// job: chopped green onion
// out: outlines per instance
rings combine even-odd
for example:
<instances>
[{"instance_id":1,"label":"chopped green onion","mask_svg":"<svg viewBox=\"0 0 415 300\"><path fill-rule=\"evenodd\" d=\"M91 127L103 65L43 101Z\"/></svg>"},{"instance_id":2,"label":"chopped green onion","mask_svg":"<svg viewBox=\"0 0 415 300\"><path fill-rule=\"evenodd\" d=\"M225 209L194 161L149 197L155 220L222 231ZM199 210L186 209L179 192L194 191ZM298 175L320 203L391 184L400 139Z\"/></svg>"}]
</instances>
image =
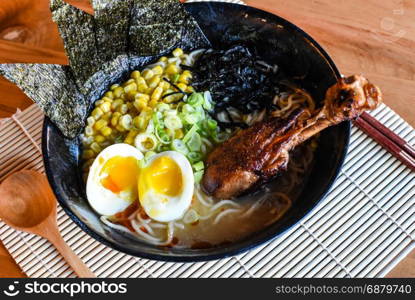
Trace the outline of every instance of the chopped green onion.
<instances>
[{"instance_id":1,"label":"chopped green onion","mask_svg":"<svg viewBox=\"0 0 415 300\"><path fill-rule=\"evenodd\" d=\"M199 93L192 93L189 98L188 98L186 102L191 105L195 107L196 106L202 105L204 102L204 97Z\"/></svg>"},{"instance_id":2,"label":"chopped green onion","mask_svg":"<svg viewBox=\"0 0 415 300\"><path fill-rule=\"evenodd\" d=\"M184 104L182 108L182 112L185 114L191 113L195 111L194 107L188 104Z\"/></svg>"},{"instance_id":3,"label":"chopped green onion","mask_svg":"<svg viewBox=\"0 0 415 300\"><path fill-rule=\"evenodd\" d=\"M204 165L203 161L200 161L198 162L194 164L193 163L193 168L195 171L199 171L204 169Z\"/></svg>"},{"instance_id":4,"label":"chopped green onion","mask_svg":"<svg viewBox=\"0 0 415 300\"><path fill-rule=\"evenodd\" d=\"M190 136L193 136L199 128L197 125L198 124L194 124L191 128L185 135L182 140L183 140L184 144L185 143L192 137Z\"/></svg>"},{"instance_id":5,"label":"chopped green onion","mask_svg":"<svg viewBox=\"0 0 415 300\"><path fill-rule=\"evenodd\" d=\"M163 112L168 111L170 110L170 106L166 103L161 103L157 104L157 108L156 106L158 112Z\"/></svg>"},{"instance_id":6,"label":"chopped green onion","mask_svg":"<svg viewBox=\"0 0 415 300\"><path fill-rule=\"evenodd\" d=\"M202 141L200 135L196 132L195 132L186 143L190 151L200 151L200 148L202 144Z\"/></svg>"},{"instance_id":7,"label":"chopped green onion","mask_svg":"<svg viewBox=\"0 0 415 300\"><path fill-rule=\"evenodd\" d=\"M202 156L203 157L201 153L199 152L189 152L187 155L187 157L192 164L201 160L202 160Z\"/></svg>"},{"instance_id":8,"label":"chopped green onion","mask_svg":"<svg viewBox=\"0 0 415 300\"><path fill-rule=\"evenodd\" d=\"M157 128L161 128L164 127L164 123L162 119L162 115L163 116L161 112L156 112L152 114L154 115L153 116L152 119L156 130L157 132Z\"/></svg>"},{"instance_id":9,"label":"chopped green onion","mask_svg":"<svg viewBox=\"0 0 415 300\"><path fill-rule=\"evenodd\" d=\"M155 129L153 120L150 120L148 124L145 132L149 134L153 134L154 133L154 129Z\"/></svg>"},{"instance_id":10,"label":"chopped green onion","mask_svg":"<svg viewBox=\"0 0 415 300\"><path fill-rule=\"evenodd\" d=\"M182 124L181 120L178 116L170 115L171 116L167 116L164 120L165 127L168 128L172 130L174 130L182 128Z\"/></svg>"},{"instance_id":11,"label":"chopped green onion","mask_svg":"<svg viewBox=\"0 0 415 300\"><path fill-rule=\"evenodd\" d=\"M188 154L189 151L185 144L184 144L182 140L176 139L175 138L171 144L172 150L179 152L185 155Z\"/></svg>"},{"instance_id":12,"label":"chopped green onion","mask_svg":"<svg viewBox=\"0 0 415 300\"><path fill-rule=\"evenodd\" d=\"M208 119L206 123L207 123L207 128L210 130L216 130L217 126L217 121L213 119Z\"/></svg>"},{"instance_id":13,"label":"chopped green onion","mask_svg":"<svg viewBox=\"0 0 415 300\"><path fill-rule=\"evenodd\" d=\"M170 144L171 140L170 136L162 129L164 128L156 128L155 133L155 134L157 138L161 143L166 145L169 144Z\"/></svg>"},{"instance_id":14,"label":"chopped green onion","mask_svg":"<svg viewBox=\"0 0 415 300\"><path fill-rule=\"evenodd\" d=\"M188 123L188 124L192 124L192 125L198 122L198 119L196 114L194 113L189 113L191 114L186 114L184 117L184 121Z\"/></svg>"},{"instance_id":15,"label":"chopped green onion","mask_svg":"<svg viewBox=\"0 0 415 300\"><path fill-rule=\"evenodd\" d=\"M152 134L145 133L141 133L136 136L136 137L134 141L135 147L142 152L145 153L149 151L153 151L157 146L159 144L157 141L156 137Z\"/></svg>"},{"instance_id":16,"label":"chopped green onion","mask_svg":"<svg viewBox=\"0 0 415 300\"><path fill-rule=\"evenodd\" d=\"M202 171L198 171L194 173L194 181L197 183L199 183L201 180L203 176L204 172L204 170L200 170Z\"/></svg>"}]
</instances>

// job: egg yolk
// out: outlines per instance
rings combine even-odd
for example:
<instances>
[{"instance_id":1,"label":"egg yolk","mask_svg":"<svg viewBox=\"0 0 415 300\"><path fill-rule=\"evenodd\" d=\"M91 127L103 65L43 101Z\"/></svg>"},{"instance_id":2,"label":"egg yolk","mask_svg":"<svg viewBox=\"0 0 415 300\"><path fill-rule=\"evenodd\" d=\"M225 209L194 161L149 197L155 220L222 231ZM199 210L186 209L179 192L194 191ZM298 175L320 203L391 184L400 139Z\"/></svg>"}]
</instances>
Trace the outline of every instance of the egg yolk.
<instances>
[{"instance_id":1,"label":"egg yolk","mask_svg":"<svg viewBox=\"0 0 415 300\"><path fill-rule=\"evenodd\" d=\"M107 175L101 179L101 183L103 187L113 192L114 193L118 193L122 191L132 191L135 195L137 192L137 181L139 170L136 158L132 157L126 157L116 156L111 158L105 163L100 172L100 176Z\"/></svg>"},{"instance_id":2,"label":"egg yolk","mask_svg":"<svg viewBox=\"0 0 415 300\"><path fill-rule=\"evenodd\" d=\"M140 179L140 194L145 191L141 189L144 189L143 185L154 190L159 193L168 196L175 196L179 195L182 191L182 173L180 168L174 160L166 156L161 156L154 160L151 165L146 168L141 172L142 176Z\"/></svg>"}]
</instances>

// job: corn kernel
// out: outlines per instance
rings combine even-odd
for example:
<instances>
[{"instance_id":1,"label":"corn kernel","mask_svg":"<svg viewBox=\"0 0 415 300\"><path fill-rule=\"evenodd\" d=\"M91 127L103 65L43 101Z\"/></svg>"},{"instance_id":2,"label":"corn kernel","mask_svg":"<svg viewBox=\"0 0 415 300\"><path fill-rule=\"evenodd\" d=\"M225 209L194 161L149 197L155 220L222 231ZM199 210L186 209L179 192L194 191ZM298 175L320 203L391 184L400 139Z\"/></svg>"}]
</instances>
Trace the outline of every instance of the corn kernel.
<instances>
[{"instance_id":1,"label":"corn kernel","mask_svg":"<svg viewBox=\"0 0 415 300\"><path fill-rule=\"evenodd\" d=\"M95 143L92 143L90 147L94 152L98 154L100 151L101 153L102 148L101 147L98 143L94 142Z\"/></svg>"},{"instance_id":2,"label":"corn kernel","mask_svg":"<svg viewBox=\"0 0 415 300\"><path fill-rule=\"evenodd\" d=\"M117 87L113 90L114 97L116 98L120 98L124 93L124 88L119 86Z\"/></svg>"},{"instance_id":3,"label":"corn kernel","mask_svg":"<svg viewBox=\"0 0 415 300\"><path fill-rule=\"evenodd\" d=\"M99 108L98 107L96 108L92 111L91 116L92 116L96 119L94 120L97 120L102 116L104 112Z\"/></svg>"},{"instance_id":4,"label":"corn kernel","mask_svg":"<svg viewBox=\"0 0 415 300\"><path fill-rule=\"evenodd\" d=\"M147 83L149 87L149 88L153 88L153 89L157 87L160 82L160 76L157 76L157 75L153 77L147 81Z\"/></svg>"},{"instance_id":5,"label":"corn kernel","mask_svg":"<svg viewBox=\"0 0 415 300\"><path fill-rule=\"evenodd\" d=\"M191 71L187 70L184 70L182 74L185 74L187 76L191 76L192 78L192 74Z\"/></svg>"},{"instance_id":6,"label":"corn kernel","mask_svg":"<svg viewBox=\"0 0 415 300\"><path fill-rule=\"evenodd\" d=\"M144 126L145 126L146 121L145 117L141 116L136 116L133 120L133 126L137 129L141 129L141 130L145 128Z\"/></svg>"},{"instance_id":7,"label":"corn kernel","mask_svg":"<svg viewBox=\"0 0 415 300\"><path fill-rule=\"evenodd\" d=\"M141 76L139 77L135 80L137 85L144 84L146 84L146 80L142 77Z\"/></svg>"},{"instance_id":8,"label":"corn kernel","mask_svg":"<svg viewBox=\"0 0 415 300\"><path fill-rule=\"evenodd\" d=\"M113 101L113 99L105 96L101 99L104 103L105 102L112 103Z\"/></svg>"},{"instance_id":9,"label":"corn kernel","mask_svg":"<svg viewBox=\"0 0 415 300\"><path fill-rule=\"evenodd\" d=\"M149 69L145 69L142 73L142 77L147 80L153 77L154 75L153 71Z\"/></svg>"},{"instance_id":10,"label":"corn kernel","mask_svg":"<svg viewBox=\"0 0 415 300\"><path fill-rule=\"evenodd\" d=\"M152 70L155 75L161 75L163 72L163 67L159 65L158 65L154 67L153 66Z\"/></svg>"},{"instance_id":11,"label":"corn kernel","mask_svg":"<svg viewBox=\"0 0 415 300\"><path fill-rule=\"evenodd\" d=\"M165 73L169 75L171 75L175 74L179 72L179 69L176 64L170 64L170 66L169 64L165 70Z\"/></svg>"},{"instance_id":12,"label":"corn kernel","mask_svg":"<svg viewBox=\"0 0 415 300\"><path fill-rule=\"evenodd\" d=\"M105 137L101 135L96 135L94 139L96 141L94 142L101 143L105 141Z\"/></svg>"},{"instance_id":13,"label":"corn kernel","mask_svg":"<svg viewBox=\"0 0 415 300\"><path fill-rule=\"evenodd\" d=\"M121 118L121 113L119 112L114 112L111 119L111 125L115 127L118 123L120 116Z\"/></svg>"},{"instance_id":14,"label":"corn kernel","mask_svg":"<svg viewBox=\"0 0 415 300\"><path fill-rule=\"evenodd\" d=\"M95 130L99 130L103 127L107 125L108 122L105 120L101 119L99 120L94 124L94 128Z\"/></svg>"},{"instance_id":15,"label":"corn kernel","mask_svg":"<svg viewBox=\"0 0 415 300\"><path fill-rule=\"evenodd\" d=\"M111 110L111 103L107 102L103 102L99 107L104 113L110 112Z\"/></svg>"},{"instance_id":16,"label":"corn kernel","mask_svg":"<svg viewBox=\"0 0 415 300\"><path fill-rule=\"evenodd\" d=\"M103 102L103 100L98 100L94 103L95 105L95 107L99 107Z\"/></svg>"},{"instance_id":17,"label":"corn kernel","mask_svg":"<svg viewBox=\"0 0 415 300\"><path fill-rule=\"evenodd\" d=\"M151 96L151 101L156 100L156 101L160 100L161 96L163 92L163 89L160 87L156 87L154 91Z\"/></svg>"},{"instance_id":18,"label":"corn kernel","mask_svg":"<svg viewBox=\"0 0 415 300\"><path fill-rule=\"evenodd\" d=\"M163 57L159 57L161 58L157 61L162 62L166 62L168 58L164 56Z\"/></svg>"},{"instance_id":19,"label":"corn kernel","mask_svg":"<svg viewBox=\"0 0 415 300\"><path fill-rule=\"evenodd\" d=\"M172 95L174 99L174 101L178 101L182 99L184 96L182 93L180 93Z\"/></svg>"},{"instance_id":20,"label":"corn kernel","mask_svg":"<svg viewBox=\"0 0 415 300\"><path fill-rule=\"evenodd\" d=\"M107 121L107 123L110 122L110 121L112 117L112 112L110 111L106 113L100 118L103 120Z\"/></svg>"},{"instance_id":21,"label":"corn kernel","mask_svg":"<svg viewBox=\"0 0 415 300\"><path fill-rule=\"evenodd\" d=\"M127 136L124 140L124 143L132 145L134 144L134 138L128 137Z\"/></svg>"},{"instance_id":22,"label":"corn kernel","mask_svg":"<svg viewBox=\"0 0 415 300\"><path fill-rule=\"evenodd\" d=\"M124 132L126 130L119 124L116 126L116 130L120 132Z\"/></svg>"},{"instance_id":23,"label":"corn kernel","mask_svg":"<svg viewBox=\"0 0 415 300\"><path fill-rule=\"evenodd\" d=\"M188 86L185 91L186 92L191 93L195 92L195 90L192 86Z\"/></svg>"},{"instance_id":24,"label":"corn kernel","mask_svg":"<svg viewBox=\"0 0 415 300\"><path fill-rule=\"evenodd\" d=\"M88 126L93 126L95 122L95 118L91 116L87 118L87 122Z\"/></svg>"},{"instance_id":25,"label":"corn kernel","mask_svg":"<svg viewBox=\"0 0 415 300\"><path fill-rule=\"evenodd\" d=\"M181 74L178 80L181 83L188 84L191 78L191 75L189 75L182 73L184 74Z\"/></svg>"},{"instance_id":26,"label":"corn kernel","mask_svg":"<svg viewBox=\"0 0 415 300\"><path fill-rule=\"evenodd\" d=\"M160 87L165 91L169 89L170 87L170 83L166 81L163 80L158 86Z\"/></svg>"},{"instance_id":27,"label":"corn kernel","mask_svg":"<svg viewBox=\"0 0 415 300\"><path fill-rule=\"evenodd\" d=\"M121 113L122 114L126 114L128 111L128 106L125 104L123 104L117 107L117 111Z\"/></svg>"},{"instance_id":28,"label":"corn kernel","mask_svg":"<svg viewBox=\"0 0 415 300\"><path fill-rule=\"evenodd\" d=\"M177 139L182 139L184 137L184 133L183 133L182 129L176 129L175 132L174 136L176 140Z\"/></svg>"},{"instance_id":29,"label":"corn kernel","mask_svg":"<svg viewBox=\"0 0 415 300\"><path fill-rule=\"evenodd\" d=\"M137 111L141 112L146 106L147 108L147 101L143 99L138 99L140 100L135 100L133 104L134 106L137 110Z\"/></svg>"},{"instance_id":30,"label":"corn kernel","mask_svg":"<svg viewBox=\"0 0 415 300\"><path fill-rule=\"evenodd\" d=\"M137 89L137 84L136 84L134 79L130 79L134 81L130 83L124 87L124 92L127 93L131 92L132 91L136 91Z\"/></svg>"},{"instance_id":31,"label":"corn kernel","mask_svg":"<svg viewBox=\"0 0 415 300\"><path fill-rule=\"evenodd\" d=\"M140 76L140 72L138 70L134 70L131 74L131 78L136 79L138 79Z\"/></svg>"},{"instance_id":32,"label":"corn kernel","mask_svg":"<svg viewBox=\"0 0 415 300\"><path fill-rule=\"evenodd\" d=\"M112 132L112 129L110 127L106 126L104 126L100 131L104 137L105 137L109 136Z\"/></svg>"},{"instance_id":33,"label":"corn kernel","mask_svg":"<svg viewBox=\"0 0 415 300\"><path fill-rule=\"evenodd\" d=\"M131 129L132 125L132 119L131 115L127 114L126 114L122 116L119 121L119 125L121 125L124 129L128 130Z\"/></svg>"},{"instance_id":34,"label":"corn kernel","mask_svg":"<svg viewBox=\"0 0 415 300\"><path fill-rule=\"evenodd\" d=\"M179 87L181 91L185 91L187 89L187 85L183 83L178 83L177 85L178 89Z\"/></svg>"},{"instance_id":35,"label":"corn kernel","mask_svg":"<svg viewBox=\"0 0 415 300\"><path fill-rule=\"evenodd\" d=\"M145 91L144 93L150 95L151 95L154 90L154 88L152 88L148 87Z\"/></svg>"},{"instance_id":36,"label":"corn kernel","mask_svg":"<svg viewBox=\"0 0 415 300\"><path fill-rule=\"evenodd\" d=\"M94 140L93 136L83 136L81 139L82 144L84 147L88 147Z\"/></svg>"},{"instance_id":37,"label":"corn kernel","mask_svg":"<svg viewBox=\"0 0 415 300\"><path fill-rule=\"evenodd\" d=\"M126 99L127 101L131 101L134 100L135 97L138 92L137 90L133 91L129 91L126 95Z\"/></svg>"},{"instance_id":38,"label":"corn kernel","mask_svg":"<svg viewBox=\"0 0 415 300\"><path fill-rule=\"evenodd\" d=\"M131 83L135 82L135 79L131 78L129 79L123 83L122 84L123 88L124 87L130 84Z\"/></svg>"},{"instance_id":39,"label":"corn kernel","mask_svg":"<svg viewBox=\"0 0 415 300\"><path fill-rule=\"evenodd\" d=\"M112 91L109 91L105 93L104 96L111 99L114 99L114 96Z\"/></svg>"},{"instance_id":40,"label":"corn kernel","mask_svg":"<svg viewBox=\"0 0 415 300\"><path fill-rule=\"evenodd\" d=\"M138 92L143 93L145 93L147 91L148 87L147 83L142 83L138 84L138 89L137 87Z\"/></svg>"},{"instance_id":41,"label":"corn kernel","mask_svg":"<svg viewBox=\"0 0 415 300\"><path fill-rule=\"evenodd\" d=\"M92 127L90 126L86 126L85 129L85 134L88 136L92 136L94 133L94 131Z\"/></svg>"},{"instance_id":42,"label":"corn kernel","mask_svg":"<svg viewBox=\"0 0 415 300\"><path fill-rule=\"evenodd\" d=\"M147 114L145 115L149 117L151 116L153 112L152 108L148 107L147 107L145 108L144 108L142 113L143 113Z\"/></svg>"},{"instance_id":43,"label":"corn kernel","mask_svg":"<svg viewBox=\"0 0 415 300\"><path fill-rule=\"evenodd\" d=\"M113 84L112 86L111 84L110 90L113 91L118 87L121 85L117 84Z\"/></svg>"},{"instance_id":44,"label":"corn kernel","mask_svg":"<svg viewBox=\"0 0 415 300\"><path fill-rule=\"evenodd\" d=\"M148 102L146 101L150 100L150 96L148 94L138 93L137 93L135 97L135 100L142 100Z\"/></svg>"},{"instance_id":45,"label":"corn kernel","mask_svg":"<svg viewBox=\"0 0 415 300\"><path fill-rule=\"evenodd\" d=\"M95 157L95 152L91 150L87 149L89 150L84 150L82 154L82 159L87 160Z\"/></svg>"},{"instance_id":46,"label":"corn kernel","mask_svg":"<svg viewBox=\"0 0 415 300\"><path fill-rule=\"evenodd\" d=\"M122 99L117 99L113 101L111 105L112 110L116 110L118 106L119 106L125 103L124 102Z\"/></svg>"},{"instance_id":47,"label":"corn kernel","mask_svg":"<svg viewBox=\"0 0 415 300\"><path fill-rule=\"evenodd\" d=\"M131 129L128 133L126 137L129 138L133 138L133 139L138 135L139 131L135 129Z\"/></svg>"},{"instance_id":48,"label":"corn kernel","mask_svg":"<svg viewBox=\"0 0 415 300\"><path fill-rule=\"evenodd\" d=\"M172 53L174 57L181 57L179 56L183 55L183 50L180 48L176 48Z\"/></svg>"},{"instance_id":49,"label":"corn kernel","mask_svg":"<svg viewBox=\"0 0 415 300\"><path fill-rule=\"evenodd\" d=\"M154 108L155 108L158 103L158 101L154 99L149 102L149 107Z\"/></svg>"}]
</instances>

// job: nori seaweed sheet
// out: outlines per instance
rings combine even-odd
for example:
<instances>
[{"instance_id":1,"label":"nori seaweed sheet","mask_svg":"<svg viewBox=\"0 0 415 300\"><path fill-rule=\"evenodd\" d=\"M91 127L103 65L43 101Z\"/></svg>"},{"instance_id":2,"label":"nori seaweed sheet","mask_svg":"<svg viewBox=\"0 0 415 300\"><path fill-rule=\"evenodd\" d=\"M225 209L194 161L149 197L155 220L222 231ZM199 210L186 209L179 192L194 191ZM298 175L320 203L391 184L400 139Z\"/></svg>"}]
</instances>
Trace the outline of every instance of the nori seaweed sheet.
<instances>
[{"instance_id":1,"label":"nori seaweed sheet","mask_svg":"<svg viewBox=\"0 0 415 300\"><path fill-rule=\"evenodd\" d=\"M134 53L138 55L152 55L155 53L165 53L170 51L179 44L182 33L182 24L153 24L155 25L133 26L130 29L130 33L131 53Z\"/></svg>"},{"instance_id":2,"label":"nori seaweed sheet","mask_svg":"<svg viewBox=\"0 0 415 300\"><path fill-rule=\"evenodd\" d=\"M180 3L176 0L162 0L158 1L150 0L133 0L133 9L132 7L133 16L131 20L131 26L143 25L147 25L164 24L168 23L172 24L177 23L184 20L188 15L188 14Z\"/></svg>"},{"instance_id":3,"label":"nori seaweed sheet","mask_svg":"<svg viewBox=\"0 0 415 300\"><path fill-rule=\"evenodd\" d=\"M95 73L103 62L98 54L98 46L96 42L95 27L94 17L60 0L51 0L50 5L53 19L58 25L59 31L64 43L66 53L69 59L69 63L80 88L83 89L83 83Z\"/></svg>"},{"instance_id":4,"label":"nori seaweed sheet","mask_svg":"<svg viewBox=\"0 0 415 300\"><path fill-rule=\"evenodd\" d=\"M87 104L84 97L79 91L72 77L69 67L60 65L42 64L0 64L0 74L21 88L25 94L36 102L45 113L63 133L66 137L74 138L79 132L84 125L85 119L84 119L87 112Z\"/></svg>"},{"instance_id":5,"label":"nori seaweed sheet","mask_svg":"<svg viewBox=\"0 0 415 300\"><path fill-rule=\"evenodd\" d=\"M105 0L92 0L92 5L94 10L94 14L96 25L96 35L97 45L101 56L104 61L110 61L117 57L119 54L127 52L128 44L128 37L130 22L130 16L133 3L133 0L115 0L111 1Z\"/></svg>"},{"instance_id":6,"label":"nori seaweed sheet","mask_svg":"<svg viewBox=\"0 0 415 300\"><path fill-rule=\"evenodd\" d=\"M85 120L92 105L108 88L113 83L122 81L134 69L139 69L147 64L177 47L182 47L186 50L209 47L210 44L194 19L177 0L91 0L96 13L92 16L60 0L49 0L53 19L57 23L69 60L69 66L38 64L0 64L0 73L19 87L42 108L45 113L67 138L75 138L85 125Z\"/></svg>"}]
</instances>

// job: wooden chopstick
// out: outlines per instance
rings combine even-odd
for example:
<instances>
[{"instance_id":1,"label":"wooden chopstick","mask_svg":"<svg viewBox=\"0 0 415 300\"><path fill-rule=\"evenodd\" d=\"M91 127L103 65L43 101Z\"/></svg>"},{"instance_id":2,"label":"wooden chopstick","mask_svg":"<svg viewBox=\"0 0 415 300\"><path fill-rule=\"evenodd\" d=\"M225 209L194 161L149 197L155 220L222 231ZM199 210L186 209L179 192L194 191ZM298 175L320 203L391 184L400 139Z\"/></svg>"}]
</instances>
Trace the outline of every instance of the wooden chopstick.
<instances>
[{"instance_id":1,"label":"wooden chopstick","mask_svg":"<svg viewBox=\"0 0 415 300\"><path fill-rule=\"evenodd\" d=\"M371 137L384 148L409 168L415 172L415 149L404 140L373 117L367 113L363 113L359 118L354 121L354 124Z\"/></svg>"}]
</instances>

